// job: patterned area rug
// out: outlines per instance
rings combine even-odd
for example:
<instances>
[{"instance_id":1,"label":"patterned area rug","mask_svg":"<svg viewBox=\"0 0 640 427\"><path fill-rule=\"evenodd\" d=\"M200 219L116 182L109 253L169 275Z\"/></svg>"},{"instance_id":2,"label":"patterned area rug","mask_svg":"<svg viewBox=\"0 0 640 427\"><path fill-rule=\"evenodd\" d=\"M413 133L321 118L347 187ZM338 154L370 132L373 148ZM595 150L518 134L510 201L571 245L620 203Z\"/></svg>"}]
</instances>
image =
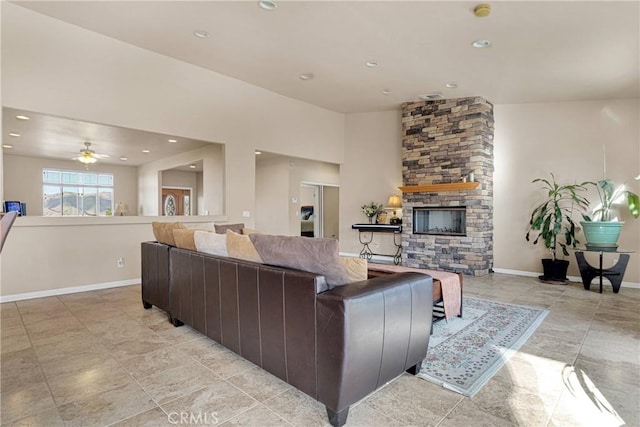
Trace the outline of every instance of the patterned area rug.
<instances>
[{"instance_id":1,"label":"patterned area rug","mask_svg":"<svg viewBox=\"0 0 640 427\"><path fill-rule=\"evenodd\" d=\"M506 304L480 299L463 297L463 318L454 317L447 322L442 320L434 324L434 332L430 339L428 353L418 376L464 395L473 396L506 362L528 339L548 314L547 310L532 307Z\"/></svg>"}]
</instances>

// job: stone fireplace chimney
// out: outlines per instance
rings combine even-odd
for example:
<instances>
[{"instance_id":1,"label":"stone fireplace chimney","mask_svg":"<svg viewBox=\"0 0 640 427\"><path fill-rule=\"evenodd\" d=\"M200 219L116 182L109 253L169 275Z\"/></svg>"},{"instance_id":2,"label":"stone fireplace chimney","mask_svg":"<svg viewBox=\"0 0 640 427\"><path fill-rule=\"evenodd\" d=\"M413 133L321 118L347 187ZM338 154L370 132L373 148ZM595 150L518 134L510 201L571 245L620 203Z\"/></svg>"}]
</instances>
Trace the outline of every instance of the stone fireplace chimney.
<instances>
[{"instance_id":1,"label":"stone fireplace chimney","mask_svg":"<svg viewBox=\"0 0 640 427\"><path fill-rule=\"evenodd\" d=\"M478 276L489 274L493 264L493 136L494 124L492 104L480 97L464 98L407 103L403 105L403 211L402 264L411 267L447 270ZM448 223L440 218L448 211L459 211L463 206L466 215L457 214L456 218L464 218L463 231L447 234L448 226L433 226L434 233L430 233L429 216L424 214L426 208L434 207L433 222ZM418 218L419 225L414 232L414 218Z\"/></svg>"}]
</instances>

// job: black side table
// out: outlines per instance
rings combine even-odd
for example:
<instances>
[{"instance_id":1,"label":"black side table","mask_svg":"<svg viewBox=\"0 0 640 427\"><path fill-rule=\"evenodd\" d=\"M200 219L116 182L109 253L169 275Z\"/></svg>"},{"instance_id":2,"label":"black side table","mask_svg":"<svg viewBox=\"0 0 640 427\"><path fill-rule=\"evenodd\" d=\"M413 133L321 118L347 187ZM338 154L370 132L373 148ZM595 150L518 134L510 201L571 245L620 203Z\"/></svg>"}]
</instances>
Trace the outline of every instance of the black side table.
<instances>
[{"instance_id":1,"label":"black side table","mask_svg":"<svg viewBox=\"0 0 640 427\"><path fill-rule=\"evenodd\" d=\"M584 289L589 290L591 282L595 277L599 277L599 293L603 293L603 277L607 278L611 283L614 293L618 293L620 289L624 274L630 257L629 253L635 253L632 251L589 249L580 249L575 252L575 254L583 283ZM607 269L603 269L603 253L612 253L619 254L619 258L616 264L612 267ZM590 265L585 259L584 252L599 252L599 265L597 268Z\"/></svg>"},{"instance_id":2,"label":"black side table","mask_svg":"<svg viewBox=\"0 0 640 427\"><path fill-rule=\"evenodd\" d=\"M359 231L359 240L363 247L360 253L360 258L365 258L370 261L373 255L392 256L394 260L394 265L399 265L401 260L401 242L396 241L396 235L401 237L402 229L402 225L380 224L353 224L351 228ZM374 253L368 245L373 241L373 233L377 232L394 233L394 244L396 247L395 255ZM371 233L368 235L364 234L366 233Z\"/></svg>"}]
</instances>

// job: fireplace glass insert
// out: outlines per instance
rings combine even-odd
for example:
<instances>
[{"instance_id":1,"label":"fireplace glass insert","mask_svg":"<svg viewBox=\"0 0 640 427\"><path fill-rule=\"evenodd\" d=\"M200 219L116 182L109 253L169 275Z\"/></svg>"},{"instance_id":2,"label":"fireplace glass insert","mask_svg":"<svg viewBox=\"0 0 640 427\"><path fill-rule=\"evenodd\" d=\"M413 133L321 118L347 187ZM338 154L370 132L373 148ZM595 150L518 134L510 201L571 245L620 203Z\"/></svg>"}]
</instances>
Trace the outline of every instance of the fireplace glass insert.
<instances>
[{"instance_id":1,"label":"fireplace glass insert","mask_svg":"<svg viewBox=\"0 0 640 427\"><path fill-rule=\"evenodd\" d=\"M466 236L466 206L460 206L458 207L415 207L413 210L413 234L443 235Z\"/></svg>"}]
</instances>

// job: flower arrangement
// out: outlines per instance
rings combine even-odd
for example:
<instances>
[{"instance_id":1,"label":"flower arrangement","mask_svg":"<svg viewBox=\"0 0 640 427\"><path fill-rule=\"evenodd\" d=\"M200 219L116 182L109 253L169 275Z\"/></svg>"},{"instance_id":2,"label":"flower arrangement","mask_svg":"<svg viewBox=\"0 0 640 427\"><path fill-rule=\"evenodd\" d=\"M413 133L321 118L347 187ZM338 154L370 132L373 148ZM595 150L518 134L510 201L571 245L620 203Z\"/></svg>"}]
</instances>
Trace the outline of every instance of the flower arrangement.
<instances>
[{"instance_id":1,"label":"flower arrangement","mask_svg":"<svg viewBox=\"0 0 640 427\"><path fill-rule=\"evenodd\" d=\"M377 204L373 201L368 204L363 205L362 208L363 211L368 218L370 223L371 221L372 223L372 218L380 212L382 211L383 204Z\"/></svg>"}]
</instances>

